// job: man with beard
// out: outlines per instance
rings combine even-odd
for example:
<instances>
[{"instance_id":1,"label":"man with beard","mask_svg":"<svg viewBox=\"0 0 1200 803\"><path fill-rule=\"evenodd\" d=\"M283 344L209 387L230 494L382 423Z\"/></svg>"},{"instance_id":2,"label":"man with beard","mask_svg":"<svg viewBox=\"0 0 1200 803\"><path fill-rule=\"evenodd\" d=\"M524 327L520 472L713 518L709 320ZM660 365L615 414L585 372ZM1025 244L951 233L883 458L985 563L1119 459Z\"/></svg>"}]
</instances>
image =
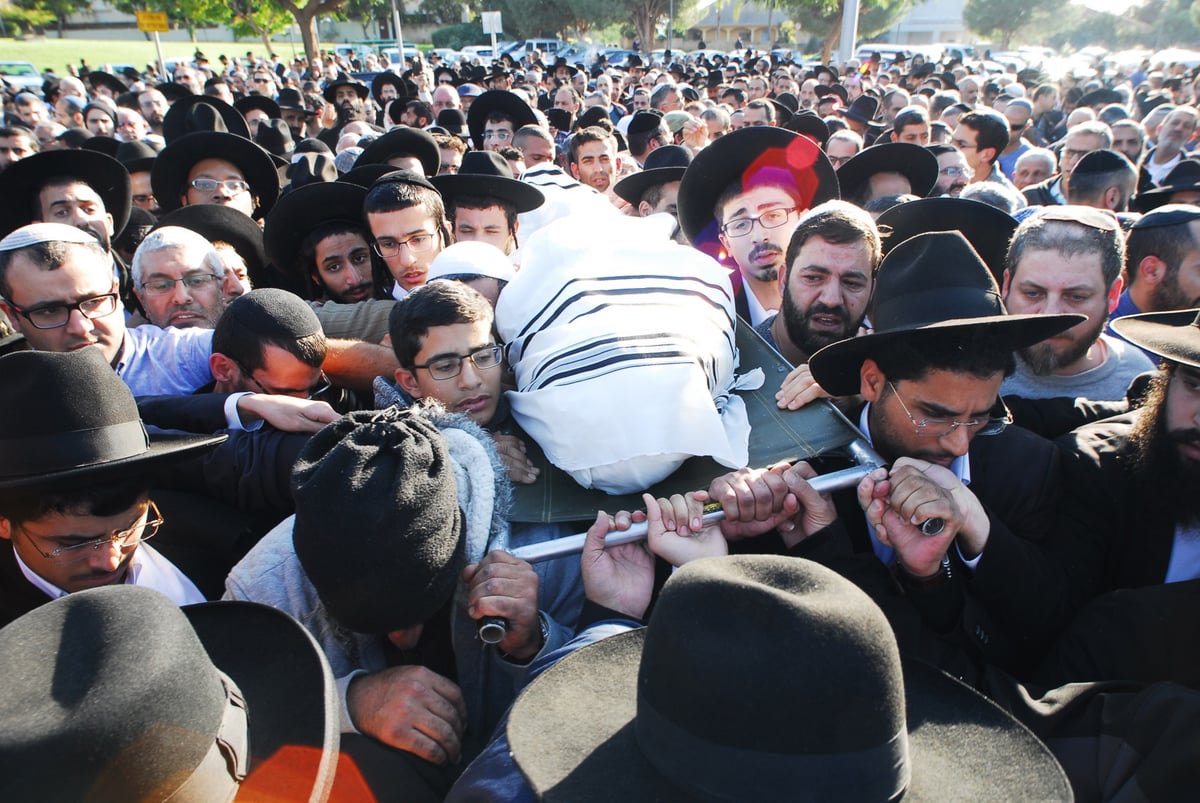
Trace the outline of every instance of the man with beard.
<instances>
[{"instance_id":1,"label":"man with beard","mask_svg":"<svg viewBox=\"0 0 1200 803\"><path fill-rule=\"evenodd\" d=\"M135 291L149 323L164 328L171 327L213 329L227 306L221 286L225 283L226 269L212 244L198 233L178 226L166 226L151 232L137 248L131 266Z\"/></svg>"},{"instance_id":2,"label":"man with beard","mask_svg":"<svg viewBox=\"0 0 1200 803\"><path fill-rule=\"evenodd\" d=\"M1108 314L1116 307L1123 285L1121 274L1125 252L1120 226L1111 214L1085 206L1048 207L1025 220L1016 230L1009 248L1003 286L1004 300L1009 312L1021 314L1074 313L1088 316L1083 322L1047 340L1019 351L1015 372L1005 380L1001 393L1031 399L1070 397L1103 400L1122 400L1133 378L1153 368L1153 364L1136 349L1117 338L1103 334Z\"/></svg>"},{"instance_id":3,"label":"man with beard","mask_svg":"<svg viewBox=\"0 0 1200 803\"><path fill-rule=\"evenodd\" d=\"M1185 309L1200 306L1200 208L1187 204L1169 204L1147 213L1132 227L1128 239L1126 268L1129 284L1112 315L1112 319L1143 312L1155 312Z\"/></svg>"},{"instance_id":4,"label":"man with beard","mask_svg":"<svg viewBox=\"0 0 1200 803\"><path fill-rule=\"evenodd\" d=\"M573 134L569 141L567 151L569 169L573 177L583 184L612 198L616 197L610 190L615 181L620 165L615 138L606 130L597 126L581 129Z\"/></svg>"},{"instance_id":5,"label":"man with beard","mask_svg":"<svg viewBox=\"0 0 1200 803\"><path fill-rule=\"evenodd\" d=\"M164 94L156 88L148 88L138 94L138 102L141 113L152 133L162 136L163 131L163 121L169 108L169 104Z\"/></svg>"},{"instance_id":6,"label":"man with beard","mask_svg":"<svg viewBox=\"0 0 1200 803\"><path fill-rule=\"evenodd\" d=\"M927 149L937 157L939 168L938 179L932 194L936 196L944 196L959 197L962 191L971 180L974 174L961 151L948 144L927 145Z\"/></svg>"},{"instance_id":7,"label":"man with beard","mask_svg":"<svg viewBox=\"0 0 1200 803\"><path fill-rule=\"evenodd\" d=\"M873 288L874 274L881 257L881 238L872 217L859 207L840 201L829 201L802 215L788 246L785 271L780 277L782 304L780 312L764 320L754 329L796 368L785 378L778 396L781 405L796 409L812 400L815 394L825 395L812 380L807 364L812 354L827 345L856 335L863 321Z\"/></svg>"},{"instance_id":8,"label":"man with beard","mask_svg":"<svg viewBox=\"0 0 1200 803\"><path fill-rule=\"evenodd\" d=\"M335 149L342 130L349 122L368 122L366 102L370 89L364 84L353 80L344 74L327 83L322 93L324 100L334 106L337 112L337 121L335 125L320 132L317 137L332 149Z\"/></svg>"}]
</instances>

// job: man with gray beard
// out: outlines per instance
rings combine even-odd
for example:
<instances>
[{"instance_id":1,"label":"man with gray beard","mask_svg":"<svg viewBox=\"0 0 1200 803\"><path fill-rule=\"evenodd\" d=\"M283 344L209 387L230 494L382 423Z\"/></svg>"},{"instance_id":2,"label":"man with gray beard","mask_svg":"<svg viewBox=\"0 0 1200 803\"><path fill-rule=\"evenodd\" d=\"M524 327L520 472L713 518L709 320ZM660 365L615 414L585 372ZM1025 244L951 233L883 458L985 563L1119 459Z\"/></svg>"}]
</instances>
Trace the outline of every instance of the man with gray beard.
<instances>
[{"instance_id":1,"label":"man with gray beard","mask_svg":"<svg viewBox=\"0 0 1200 803\"><path fill-rule=\"evenodd\" d=\"M1123 399L1133 378L1154 366L1137 348L1103 333L1109 312L1116 308L1123 285L1121 270L1125 256L1124 238L1113 214L1088 207L1047 207L1018 226L1009 248L1002 292L1009 314L1046 314L1073 313L1087 315L1087 320L1046 340L1019 351L1016 371L1003 382L1002 394L1031 399L1070 397L1102 401Z\"/></svg>"}]
</instances>

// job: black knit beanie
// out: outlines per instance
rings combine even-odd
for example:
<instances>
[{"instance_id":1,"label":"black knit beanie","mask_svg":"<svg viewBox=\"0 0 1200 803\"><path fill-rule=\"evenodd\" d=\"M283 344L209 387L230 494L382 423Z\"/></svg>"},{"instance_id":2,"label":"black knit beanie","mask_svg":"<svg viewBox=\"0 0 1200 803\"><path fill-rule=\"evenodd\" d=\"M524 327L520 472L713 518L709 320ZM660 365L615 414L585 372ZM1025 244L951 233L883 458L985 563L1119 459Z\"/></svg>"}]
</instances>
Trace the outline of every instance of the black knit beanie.
<instances>
[{"instance_id":1,"label":"black knit beanie","mask_svg":"<svg viewBox=\"0 0 1200 803\"><path fill-rule=\"evenodd\" d=\"M437 428L412 410L386 409L351 413L316 433L301 452L291 478L296 510L293 538L296 554L327 610L344 628L361 633L383 634L424 623L452 597L464 560L464 540L454 472L444 440Z\"/></svg>"}]
</instances>

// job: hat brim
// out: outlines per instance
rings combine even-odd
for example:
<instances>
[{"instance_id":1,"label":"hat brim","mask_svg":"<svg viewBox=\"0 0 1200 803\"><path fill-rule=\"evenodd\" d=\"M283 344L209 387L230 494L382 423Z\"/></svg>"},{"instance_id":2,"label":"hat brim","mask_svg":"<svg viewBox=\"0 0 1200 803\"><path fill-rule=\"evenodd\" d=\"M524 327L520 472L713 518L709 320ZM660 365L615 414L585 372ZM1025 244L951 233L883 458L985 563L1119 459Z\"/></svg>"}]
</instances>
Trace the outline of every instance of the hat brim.
<instances>
[{"instance_id":1,"label":"hat brim","mask_svg":"<svg viewBox=\"0 0 1200 803\"><path fill-rule=\"evenodd\" d=\"M151 182L155 197L164 213L174 211L182 206L181 198L187 185L187 175L197 162L211 158L226 160L240 169L251 188L251 193L259 198L258 212L263 215L273 206L279 194L279 179L275 163L263 148L246 138L223 132L195 132L184 136L167 146L155 161L151 175Z\"/></svg>"},{"instance_id":2,"label":"hat brim","mask_svg":"<svg viewBox=\"0 0 1200 803\"><path fill-rule=\"evenodd\" d=\"M964 236L987 265L998 285L1002 286L1009 242L1018 225L1018 221L1001 210L978 201L952 197L939 197L922 199L898 205L882 213L876 223L881 227L889 227L891 231L883 236L883 254L887 254L898 244L916 235L929 232L958 231ZM848 161L843 170L851 166Z\"/></svg>"},{"instance_id":3,"label":"hat brim","mask_svg":"<svg viewBox=\"0 0 1200 803\"><path fill-rule=\"evenodd\" d=\"M129 87L117 77L109 73L102 71L90 71L84 80L94 88L100 86L108 88L116 96L128 91Z\"/></svg>"},{"instance_id":4,"label":"hat brim","mask_svg":"<svg viewBox=\"0 0 1200 803\"><path fill-rule=\"evenodd\" d=\"M106 212L112 216L114 233L120 232L128 221L132 200L129 173L124 165L106 154L91 150L57 150L38 153L14 163L0 173L0 237L34 221L32 207L36 194L35 189L51 178L62 177L75 178L93 188L104 202Z\"/></svg>"},{"instance_id":5,"label":"hat brim","mask_svg":"<svg viewBox=\"0 0 1200 803\"><path fill-rule=\"evenodd\" d=\"M257 109L266 113L270 119L281 119L281 107L272 99L263 95L251 94L237 100L232 106L244 116L250 109Z\"/></svg>"},{"instance_id":6,"label":"hat brim","mask_svg":"<svg viewBox=\"0 0 1200 803\"><path fill-rule=\"evenodd\" d=\"M315 801L328 799L334 779L340 740L340 704L333 675L319 645L302 625L281 611L253 602L223 601L181 608L215 666L235 681L248 707L250 759L249 775L239 790L238 799L265 797Z\"/></svg>"},{"instance_id":7,"label":"hat brim","mask_svg":"<svg viewBox=\"0 0 1200 803\"><path fill-rule=\"evenodd\" d=\"M399 127L391 130L369 143L355 162L355 166L386 163L387 159L399 153L406 153L417 157L422 164L422 168L427 176L436 175L440 167L440 151L434 138L425 131L409 127Z\"/></svg>"},{"instance_id":8,"label":"hat brim","mask_svg":"<svg viewBox=\"0 0 1200 803\"><path fill-rule=\"evenodd\" d=\"M1200 369L1200 327L1196 326L1200 309L1189 309L1164 312L1147 313L1117 318L1110 324L1116 333L1135 345L1159 356L1166 360Z\"/></svg>"},{"instance_id":9,"label":"hat brim","mask_svg":"<svg viewBox=\"0 0 1200 803\"><path fill-rule=\"evenodd\" d=\"M637 205L645 191L653 186L674 181L681 181L686 169L685 167L662 167L644 170L627 176L616 183L613 188L616 195L631 204Z\"/></svg>"},{"instance_id":10,"label":"hat brim","mask_svg":"<svg viewBox=\"0 0 1200 803\"><path fill-rule=\"evenodd\" d=\"M151 437L148 449L139 455L97 464L86 465L62 470L17 477L0 478L0 490L22 490L44 489L48 490L84 483L102 482L120 477L124 478L139 472L148 472L160 467L203 454L226 440L226 435L163 435Z\"/></svg>"},{"instance_id":11,"label":"hat brim","mask_svg":"<svg viewBox=\"0 0 1200 803\"><path fill-rule=\"evenodd\" d=\"M843 192L848 198L853 197L873 175L883 172L892 172L901 174L909 181L913 194L923 197L929 194L937 184L939 165L936 157L924 147L909 143L898 142L873 145L856 154L838 169L838 180Z\"/></svg>"},{"instance_id":12,"label":"hat brim","mask_svg":"<svg viewBox=\"0 0 1200 803\"><path fill-rule=\"evenodd\" d=\"M354 88L360 100L365 100L369 94L369 87L363 83L355 81L339 80L324 88L322 92L322 96L327 103L336 104L336 93L337 89L344 86L348 86Z\"/></svg>"},{"instance_id":13,"label":"hat brim","mask_svg":"<svg viewBox=\"0 0 1200 803\"><path fill-rule=\"evenodd\" d=\"M362 210L367 193L366 187L350 182L337 181L333 182L315 182L295 189L282 196L266 220L263 228L262 241L267 255L279 270L296 275L303 273L301 278L307 283L309 279L307 273L296 270L301 244L305 237L326 223L341 221L355 224L368 236Z\"/></svg>"},{"instance_id":14,"label":"hat brim","mask_svg":"<svg viewBox=\"0 0 1200 803\"><path fill-rule=\"evenodd\" d=\"M644 628L615 635L571 653L532 682L512 706L507 733L514 761L539 798L548 801L649 801L689 799L695 794L677 787L661 775L639 749L635 729L638 669L646 632ZM1049 750L1019 722L979 694L940 671L917 661L903 661L908 723L911 779L903 800L945 800L947 788L959 799L1071 799L1067 778ZM961 750L967 740L973 749ZM850 790L855 779L845 779Z\"/></svg>"},{"instance_id":15,"label":"hat brim","mask_svg":"<svg viewBox=\"0 0 1200 803\"><path fill-rule=\"evenodd\" d=\"M198 103L204 103L215 108L218 112L228 132L246 139L250 137L249 126L241 112L233 106L213 96L203 95L190 95L174 102L164 117L162 122L164 140L169 145L193 132L188 131L186 123L189 110Z\"/></svg>"},{"instance_id":16,"label":"hat brim","mask_svg":"<svg viewBox=\"0 0 1200 803\"><path fill-rule=\"evenodd\" d=\"M1133 204L1139 212L1144 214L1171 203L1171 196L1177 192L1200 192L1200 180L1186 184L1164 185L1140 193L1133 198Z\"/></svg>"},{"instance_id":17,"label":"hat brim","mask_svg":"<svg viewBox=\"0 0 1200 803\"><path fill-rule=\"evenodd\" d=\"M265 271L267 260L264 248L262 231L254 221L238 210L218 204L200 204L182 207L160 218L152 230L168 226L179 226L196 232L211 242L221 241L230 244L245 262L252 284L257 287L266 278Z\"/></svg>"},{"instance_id":18,"label":"hat brim","mask_svg":"<svg viewBox=\"0 0 1200 803\"><path fill-rule=\"evenodd\" d=\"M523 126L537 123L537 118L532 108L519 96L509 90L489 90L475 97L467 113L467 125L476 149L483 149L483 131L488 115L494 111L501 111L513 118L514 133Z\"/></svg>"},{"instance_id":19,"label":"hat brim","mask_svg":"<svg viewBox=\"0 0 1200 803\"><path fill-rule=\"evenodd\" d=\"M811 356L809 364L813 378L821 388L833 396L849 396L861 392L860 369L864 360L871 357L882 344L895 339L908 337L918 333L935 332L949 338L968 333L981 327L987 327L1009 339L1009 349L1013 351L1030 346L1061 332L1086 319L1080 315L1002 315L952 319L853 337L827 345Z\"/></svg>"},{"instance_id":20,"label":"hat brim","mask_svg":"<svg viewBox=\"0 0 1200 803\"><path fill-rule=\"evenodd\" d=\"M430 181L449 204L453 202L454 196L467 195L499 198L514 204L518 213L525 213L538 208L544 204L545 196L538 188L518 180L497 176L459 172L461 173L430 177Z\"/></svg>"},{"instance_id":21,"label":"hat brim","mask_svg":"<svg viewBox=\"0 0 1200 803\"><path fill-rule=\"evenodd\" d=\"M697 154L685 173L680 187L678 210L681 227L693 245L702 248L718 242L718 228L714 213L716 201L732 183L765 168L782 169L791 175L801 195L801 207L806 209L840 197L837 174L825 154L809 139L787 129L763 126L743 128L719 138Z\"/></svg>"}]
</instances>

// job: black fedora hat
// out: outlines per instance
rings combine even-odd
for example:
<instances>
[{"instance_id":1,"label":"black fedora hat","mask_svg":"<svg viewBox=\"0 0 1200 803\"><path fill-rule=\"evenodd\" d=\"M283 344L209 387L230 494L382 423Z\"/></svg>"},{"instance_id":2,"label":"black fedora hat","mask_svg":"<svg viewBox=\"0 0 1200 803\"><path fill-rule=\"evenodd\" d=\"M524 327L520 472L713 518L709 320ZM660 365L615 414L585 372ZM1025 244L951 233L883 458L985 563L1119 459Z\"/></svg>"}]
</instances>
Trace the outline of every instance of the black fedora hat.
<instances>
[{"instance_id":1,"label":"black fedora hat","mask_svg":"<svg viewBox=\"0 0 1200 803\"><path fill-rule=\"evenodd\" d=\"M344 73L339 73L334 80L325 85L322 95L326 102L333 104L336 103L336 92L338 88L345 86L352 87L355 91L360 100L364 100L368 97L369 89L367 85L350 77L350 76Z\"/></svg>"},{"instance_id":2,"label":"black fedora hat","mask_svg":"<svg viewBox=\"0 0 1200 803\"><path fill-rule=\"evenodd\" d=\"M95 135L87 138L80 146L83 149L96 151L111 157L115 158L118 150L122 143L113 137L101 135Z\"/></svg>"},{"instance_id":3,"label":"black fedora hat","mask_svg":"<svg viewBox=\"0 0 1200 803\"><path fill-rule=\"evenodd\" d=\"M864 94L855 99L848 108L838 109L837 113L846 118L868 125L873 124L879 107L879 101L872 96Z\"/></svg>"},{"instance_id":4,"label":"black fedora hat","mask_svg":"<svg viewBox=\"0 0 1200 803\"><path fill-rule=\"evenodd\" d=\"M1182 364L1194 368L1200 368L1200 309L1187 309L1131 315L1115 319L1111 324L1114 331L1128 341L1171 362Z\"/></svg>"},{"instance_id":5,"label":"black fedora hat","mask_svg":"<svg viewBox=\"0 0 1200 803\"><path fill-rule=\"evenodd\" d=\"M213 96L191 95L175 102L163 118L163 138L168 145L187 134L202 131L223 131L249 139L249 127L241 113L233 106Z\"/></svg>"},{"instance_id":6,"label":"black fedora hat","mask_svg":"<svg viewBox=\"0 0 1200 803\"><path fill-rule=\"evenodd\" d=\"M135 140L120 143L116 153L115 158L124 165L130 174L145 171L151 170L158 153L154 146L142 140Z\"/></svg>"},{"instance_id":7,"label":"black fedora hat","mask_svg":"<svg viewBox=\"0 0 1200 803\"><path fill-rule=\"evenodd\" d=\"M990 205L973 200L954 197L937 197L920 199L895 206L880 215L877 222L883 236L883 250L884 256L902 242L918 234L939 231L957 231L963 235L983 260L998 284L1002 284L1009 243L1018 225L1018 221L1010 215Z\"/></svg>"},{"instance_id":8,"label":"black fedora hat","mask_svg":"<svg viewBox=\"0 0 1200 803\"><path fill-rule=\"evenodd\" d=\"M613 190L619 197L631 204L638 204L643 194L650 187L672 181L680 181L692 160L690 151L680 146L668 145L657 148L648 155L645 161L643 170L625 177L614 185Z\"/></svg>"},{"instance_id":9,"label":"black fedora hat","mask_svg":"<svg viewBox=\"0 0 1200 803\"><path fill-rule=\"evenodd\" d=\"M440 65L433 70L434 82L436 84L445 83L440 79L443 74L450 78L450 84L456 86L461 83L461 79L459 73L451 67L444 65Z\"/></svg>"},{"instance_id":10,"label":"black fedora hat","mask_svg":"<svg viewBox=\"0 0 1200 803\"><path fill-rule=\"evenodd\" d=\"M579 68L567 60L565 56L558 56L552 66L548 68L548 72L552 73L556 72L559 68L565 68L572 77L579 72Z\"/></svg>"},{"instance_id":11,"label":"black fedora hat","mask_svg":"<svg viewBox=\"0 0 1200 803\"><path fill-rule=\"evenodd\" d=\"M336 684L319 645L302 625L276 609L250 602L217 602L179 608L163 595L145 587L120 585L76 592L34 609L0 631L0 661L8 679L2 693L7 725L0 750L0 795L9 800L221 800L272 797L286 788L293 799L325 800L330 792L338 754L340 717Z\"/></svg>"},{"instance_id":12,"label":"black fedora hat","mask_svg":"<svg viewBox=\"0 0 1200 803\"><path fill-rule=\"evenodd\" d=\"M1160 185L1138 194L1133 201L1137 211L1146 213L1172 202L1170 197L1177 192L1200 192L1200 159L1184 159L1171 169Z\"/></svg>"},{"instance_id":13,"label":"black fedora hat","mask_svg":"<svg viewBox=\"0 0 1200 803\"><path fill-rule=\"evenodd\" d=\"M370 86L370 94L377 102L382 103L380 92L385 85L391 85L397 90L397 97L412 96L413 93L409 92L405 79L390 70L386 70L379 73L372 78Z\"/></svg>"},{"instance_id":14,"label":"black fedora hat","mask_svg":"<svg viewBox=\"0 0 1200 803\"><path fill-rule=\"evenodd\" d=\"M448 207L452 205L456 196L467 195L501 199L514 205L518 213L528 212L541 206L545 201L545 196L538 188L515 179L508 161L498 153L485 151L469 151L464 155L458 173L434 176L429 180L444 198Z\"/></svg>"},{"instance_id":15,"label":"black fedora hat","mask_svg":"<svg viewBox=\"0 0 1200 803\"><path fill-rule=\"evenodd\" d=\"M483 134L487 118L494 111L503 112L513 119L514 133L523 126L537 123L537 117L533 110L522 97L508 90L489 90L476 97L467 113L468 128L476 149L483 150Z\"/></svg>"},{"instance_id":16,"label":"black fedora hat","mask_svg":"<svg viewBox=\"0 0 1200 803\"><path fill-rule=\"evenodd\" d=\"M842 194L848 201L856 198L872 176L878 173L889 172L900 173L910 182L912 194L923 197L929 194L937 183L939 167L937 157L924 147L912 143L900 142L889 142L870 146L856 154L839 168L837 175Z\"/></svg>"},{"instance_id":17,"label":"black fedora hat","mask_svg":"<svg viewBox=\"0 0 1200 803\"><path fill-rule=\"evenodd\" d=\"M290 127L281 119L270 119L265 121L261 121L252 140L265 150L271 156L277 167L285 167L290 164L290 155L296 150Z\"/></svg>"},{"instance_id":18,"label":"black fedora hat","mask_svg":"<svg viewBox=\"0 0 1200 803\"><path fill-rule=\"evenodd\" d=\"M284 87L279 92L277 98L277 104L281 111L284 109L303 112L308 117L315 117L317 112L305 106L302 96L298 90L290 87Z\"/></svg>"},{"instance_id":19,"label":"black fedora hat","mask_svg":"<svg viewBox=\"0 0 1200 803\"><path fill-rule=\"evenodd\" d=\"M245 262L252 283L255 287L261 284L266 275L267 258L263 243L263 234L256 222L243 213L231 207L219 204L197 204L183 207L161 217L153 229L169 226L182 227L196 232L212 243L225 242L232 246Z\"/></svg>"},{"instance_id":20,"label":"black fedora hat","mask_svg":"<svg viewBox=\"0 0 1200 803\"><path fill-rule=\"evenodd\" d=\"M83 80L92 87L94 92L99 87L104 87L109 89L115 97L127 92L129 88L125 83L114 75L104 71L95 70L89 71Z\"/></svg>"},{"instance_id":21,"label":"black fedora hat","mask_svg":"<svg viewBox=\"0 0 1200 803\"><path fill-rule=\"evenodd\" d=\"M281 105L268 96L259 94L250 94L235 101L233 107L244 116L249 110L256 109L262 111L271 119L279 119L281 115Z\"/></svg>"},{"instance_id":22,"label":"black fedora hat","mask_svg":"<svg viewBox=\"0 0 1200 803\"><path fill-rule=\"evenodd\" d=\"M187 186L187 177L193 165L203 160L213 158L226 160L240 169L253 194L259 198L259 210L265 214L274 203L279 193L279 178L274 162L265 150L250 140L230 133L209 131L189 134L169 144L155 161L151 178L155 196L164 212L173 211L182 205L180 199Z\"/></svg>"},{"instance_id":23,"label":"black fedora hat","mask_svg":"<svg viewBox=\"0 0 1200 803\"><path fill-rule=\"evenodd\" d=\"M365 165L356 165L337 179L338 182L352 184L369 190L376 180L389 173L396 172L397 168L386 164L377 163Z\"/></svg>"},{"instance_id":24,"label":"black fedora hat","mask_svg":"<svg viewBox=\"0 0 1200 803\"><path fill-rule=\"evenodd\" d=\"M266 255L280 271L294 273L303 238L326 223L341 222L352 224L367 234L367 227L363 213L363 206L367 193L366 187L342 181L309 183L285 194L280 199L265 220L261 237ZM302 277L306 284L309 280L306 271Z\"/></svg>"},{"instance_id":25,"label":"black fedora hat","mask_svg":"<svg viewBox=\"0 0 1200 803\"><path fill-rule=\"evenodd\" d=\"M419 160L427 176L436 175L440 167L440 151L434 138L427 131L407 126L403 126L393 129L372 141L363 151L355 162L355 166L375 164L385 164L389 158L400 155L414 156Z\"/></svg>"},{"instance_id":26,"label":"black fedora hat","mask_svg":"<svg viewBox=\"0 0 1200 803\"><path fill-rule=\"evenodd\" d=\"M837 175L825 154L809 139L782 128L761 126L743 128L721 137L702 150L693 160L682 178L678 207L680 225L691 242L699 248L707 248L718 242L718 225L713 213L716 201L734 181L741 181L743 185L764 182L783 184L794 188L803 210L840 197Z\"/></svg>"},{"instance_id":27,"label":"black fedora hat","mask_svg":"<svg viewBox=\"0 0 1200 803\"><path fill-rule=\"evenodd\" d=\"M860 392L860 366L884 341L932 332L946 337L984 326L1009 342L1013 351L1039 342L1086 319L1080 315L1009 315L1002 303L999 286L987 266L960 232L930 232L911 237L893 248L879 266L870 316L875 328L873 333L832 343L816 352L809 361L814 380L833 396L847 396Z\"/></svg>"},{"instance_id":28,"label":"black fedora hat","mask_svg":"<svg viewBox=\"0 0 1200 803\"><path fill-rule=\"evenodd\" d=\"M37 194L48 180L65 177L75 179L90 186L103 200L107 213L113 216L113 232L119 232L127 221L132 201L129 173L119 161L98 151L86 150L56 150L37 153L13 163L0 173L0 237L33 221L33 204Z\"/></svg>"},{"instance_id":29,"label":"black fedora hat","mask_svg":"<svg viewBox=\"0 0 1200 803\"><path fill-rule=\"evenodd\" d=\"M822 118L812 112L805 110L795 114L783 127L787 129L810 138L823 148L829 139L830 133L828 126Z\"/></svg>"},{"instance_id":30,"label":"black fedora hat","mask_svg":"<svg viewBox=\"0 0 1200 803\"><path fill-rule=\"evenodd\" d=\"M1118 92L1112 89L1104 88L1099 88L1086 93L1080 99L1077 105L1081 107L1101 107L1109 104L1116 103L1120 104L1124 102L1124 97Z\"/></svg>"},{"instance_id":31,"label":"black fedora hat","mask_svg":"<svg viewBox=\"0 0 1200 803\"><path fill-rule=\"evenodd\" d=\"M6 413L0 420L0 490L28 490L76 485L126 476L201 453L224 441L226 436L170 435L150 437L141 421L133 394L95 347L63 353L36 351L16 353L0 358L0 406Z\"/></svg>"},{"instance_id":32,"label":"black fedora hat","mask_svg":"<svg viewBox=\"0 0 1200 803\"><path fill-rule=\"evenodd\" d=\"M196 95L187 86L173 81L170 81L158 84L153 87L161 92L167 100L173 104L178 101Z\"/></svg>"},{"instance_id":33,"label":"black fedora hat","mask_svg":"<svg viewBox=\"0 0 1200 803\"><path fill-rule=\"evenodd\" d=\"M293 160L287 168L283 177L287 183L281 192L281 195L311 183L328 182L336 181L339 176L334 157L330 153L311 152L295 153Z\"/></svg>"},{"instance_id":34,"label":"black fedora hat","mask_svg":"<svg viewBox=\"0 0 1200 803\"><path fill-rule=\"evenodd\" d=\"M513 759L539 799L548 801L761 800L943 800L950 789L963 799L1072 799L1068 780L1050 751L1009 714L963 684L926 664L901 660L894 636L881 610L854 584L815 562L777 556L749 555L696 560L679 569L667 582L645 628L615 635L573 652L533 680L512 707L506 732Z\"/></svg>"}]
</instances>

